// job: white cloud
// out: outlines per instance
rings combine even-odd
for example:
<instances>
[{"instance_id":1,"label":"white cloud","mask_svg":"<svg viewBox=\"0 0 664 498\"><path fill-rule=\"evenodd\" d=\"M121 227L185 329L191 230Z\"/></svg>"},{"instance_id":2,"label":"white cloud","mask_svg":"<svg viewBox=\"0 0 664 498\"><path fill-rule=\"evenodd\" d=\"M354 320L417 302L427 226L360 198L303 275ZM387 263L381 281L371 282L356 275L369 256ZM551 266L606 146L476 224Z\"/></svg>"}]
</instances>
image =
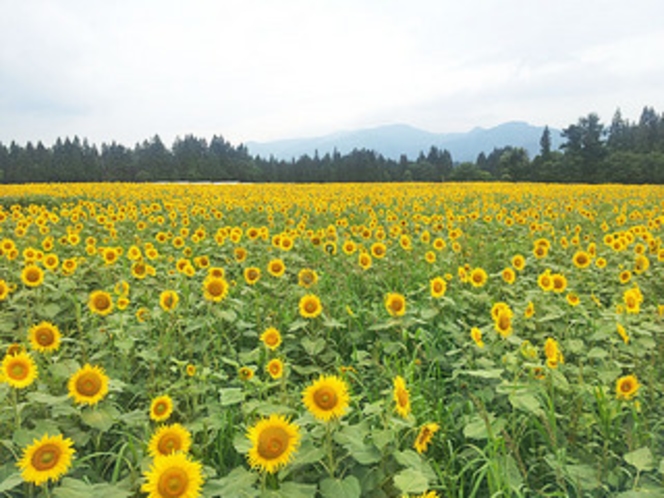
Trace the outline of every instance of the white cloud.
<instances>
[{"instance_id":1,"label":"white cloud","mask_svg":"<svg viewBox=\"0 0 664 498\"><path fill-rule=\"evenodd\" d=\"M11 1L0 21L0 141L53 140L58 136L78 134L94 141L118 140L130 144L158 133L168 142L177 134L223 135L233 141L260 140L327 133L346 128L402 121L434 131L457 131L517 119L563 127L589 111L597 111L607 121L617 105L635 118L644 104L663 109L664 62L657 57L664 35L659 25L664 9L660 1L571 1L546 2L518 0L489 1L377 0L288 0L273 2L267 0L121 1L92 4L83 0L55 2L33 0L28 2Z\"/></svg>"}]
</instances>

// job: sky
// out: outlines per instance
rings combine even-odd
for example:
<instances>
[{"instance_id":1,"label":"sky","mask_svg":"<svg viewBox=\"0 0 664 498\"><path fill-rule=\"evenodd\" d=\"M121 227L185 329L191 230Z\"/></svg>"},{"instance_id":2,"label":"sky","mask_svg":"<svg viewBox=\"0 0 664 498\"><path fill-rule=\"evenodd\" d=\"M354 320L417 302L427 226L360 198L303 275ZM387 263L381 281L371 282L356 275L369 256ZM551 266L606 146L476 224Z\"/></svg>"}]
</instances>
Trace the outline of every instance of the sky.
<instances>
[{"instance_id":1,"label":"sky","mask_svg":"<svg viewBox=\"0 0 664 498\"><path fill-rule=\"evenodd\" d=\"M189 133L206 139L218 134L234 144L323 135L345 130L401 123L438 133L461 132L516 120L563 129L593 111L608 125L616 109L633 122L647 104L664 113L664 2L657 0L275 0L0 0L0 143L54 142L57 137L78 136L97 144L114 141L130 146L158 134L167 145Z\"/></svg>"}]
</instances>

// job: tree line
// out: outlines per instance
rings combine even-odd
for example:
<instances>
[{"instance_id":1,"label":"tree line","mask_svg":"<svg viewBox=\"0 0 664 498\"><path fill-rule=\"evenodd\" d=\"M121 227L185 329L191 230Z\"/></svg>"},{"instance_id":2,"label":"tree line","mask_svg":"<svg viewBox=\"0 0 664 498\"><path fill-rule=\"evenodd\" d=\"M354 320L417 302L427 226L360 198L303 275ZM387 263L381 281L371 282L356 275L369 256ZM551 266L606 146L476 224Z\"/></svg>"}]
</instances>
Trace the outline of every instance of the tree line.
<instances>
[{"instance_id":1,"label":"tree line","mask_svg":"<svg viewBox=\"0 0 664 498\"><path fill-rule=\"evenodd\" d=\"M605 183L664 183L664 114L659 114L651 107L645 106L638 121L632 122L623 118L618 108L609 125L603 124L597 114L591 113L561 131L565 141L559 150L552 150L550 129L545 127L540 142L540 152L532 160L525 149L511 146L496 148L488 154L480 153L475 162L455 163L450 152L434 145L411 160L404 154L397 160L386 158L374 150L356 149L347 154L333 153L306 155L288 161L252 156L244 145L234 146L220 136L213 136L210 141L191 135L176 138L171 147L167 147L157 135L130 148L115 142L98 146L78 137L59 139L50 147L29 142L22 146L13 141L8 145L0 144L0 183L60 182L94 182L117 181L131 182L178 181L300 182L449 181L512 181Z\"/></svg>"}]
</instances>

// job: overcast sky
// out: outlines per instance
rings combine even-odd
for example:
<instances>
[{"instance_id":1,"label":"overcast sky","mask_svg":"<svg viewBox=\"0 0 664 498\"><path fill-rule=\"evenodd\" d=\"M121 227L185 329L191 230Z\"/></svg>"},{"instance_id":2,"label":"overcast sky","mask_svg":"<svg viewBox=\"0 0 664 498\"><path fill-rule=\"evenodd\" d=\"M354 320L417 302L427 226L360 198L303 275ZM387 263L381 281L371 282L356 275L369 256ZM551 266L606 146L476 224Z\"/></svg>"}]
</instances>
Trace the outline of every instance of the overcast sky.
<instances>
[{"instance_id":1,"label":"overcast sky","mask_svg":"<svg viewBox=\"0 0 664 498\"><path fill-rule=\"evenodd\" d=\"M78 135L96 143L115 141L131 146L158 133L168 146L175 137L191 133L206 138L220 134L233 143L319 135L350 129L402 122L434 132L466 131L476 126L490 127L512 119L562 128L593 111L607 124L618 106L629 120L637 120L645 104L664 112L664 1L660 0L319 0L0 0L0 143L42 141L49 146L57 137Z\"/></svg>"}]
</instances>

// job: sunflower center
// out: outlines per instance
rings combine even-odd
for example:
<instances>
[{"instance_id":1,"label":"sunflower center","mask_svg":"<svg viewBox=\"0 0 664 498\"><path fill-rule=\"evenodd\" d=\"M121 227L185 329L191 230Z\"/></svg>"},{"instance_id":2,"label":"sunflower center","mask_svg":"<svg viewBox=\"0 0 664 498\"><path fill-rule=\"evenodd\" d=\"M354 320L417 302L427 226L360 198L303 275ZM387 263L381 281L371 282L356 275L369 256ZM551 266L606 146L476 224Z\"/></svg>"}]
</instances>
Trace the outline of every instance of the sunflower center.
<instances>
[{"instance_id":1,"label":"sunflower center","mask_svg":"<svg viewBox=\"0 0 664 498\"><path fill-rule=\"evenodd\" d=\"M433 286L433 288L435 293L440 293L443 291L443 287L441 283L439 282L435 282Z\"/></svg>"},{"instance_id":2,"label":"sunflower center","mask_svg":"<svg viewBox=\"0 0 664 498\"><path fill-rule=\"evenodd\" d=\"M57 446L52 444L47 444L38 448L32 456L31 461L32 466L38 471L46 471L51 469L57 465L61 452Z\"/></svg>"},{"instance_id":3,"label":"sunflower center","mask_svg":"<svg viewBox=\"0 0 664 498\"><path fill-rule=\"evenodd\" d=\"M111 304L110 300L106 295L102 294L101 294L97 296L96 295L94 302L95 308L101 311L103 311L109 308Z\"/></svg>"},{"instance_id":4,"label":"sunflower center","mask_svg":"<svg viewBox=\"0 0 664 498\"><path fill-rule=\"evenodd\" d=\"M85 373L78 378L76 382L76 389L80 395L91 397L97 395L101 388L101 384L100 380L97 375L90 373Z\"/></svg>"},{"instance_id":5,"label":"sunflower center","mask_svg":"<svg viewBox=\"0 0 664 498\"><path fill-rule=\"evenodd\" d=\"M248 275L249 280L253 280L257 279L258 276L256 271L254 270L249 270L247 275Z\"/></svg>"},{"instance_id":6,"label":"sunflower center","mask_svg":"<svg viewBox=\"0 0 664 498\"><path fill-rule=\"evenodd\" d=\"M317 309L317 307L316 303L312 300L308 300L305 304L304 308L306 312L310 313L314 313Z\"/></svg>"},{"instance_id":7,"label":"sunflower center","mask_svg":"<svg viewBox=\"0 0 664 498\"><path fill-rule=\"evenodd\" d=\"M9 373L11 378L15 380L23 380L28 376L29 370L24 363L18 362L12 364Z\"/></svg>"},{"instance_id":8,"label":"sunflower center","mask_svg":"<svg viewBox=\"0 0 664 498\"><path fill-rule=\"evenodd\" d=\"M395 312L400 312L403 308L403 303L401 300L397 299L393 299L390 303L390 308Z\"/></svg>"},{"instance_id":9,"label":"sunflower center","mask_svg":"<svg viewBox=\"0 0 664 498\"><path fill-rule=\"evenodd\" d=\"M330 410L334 408L338 405L338 398L337 394L335 390L329 387L322 387L315 391L313 396L315 404L322 410Z\"/></svg>"},{"instance_id":10,"label":"sunflower center","mask_svg":"<svg viewBox=\"0 0 664 498\"><path fill-rule=\"evenodd\" d=\"M209 283L207 289L210 295L217 297L217 296L221 296L223 292L223 288L222 284L218 281L214 281Z\"/></svg>"},{"instance_id":11,"label":"sunflower center","mask_svg":"<svg viewBox=\"0 0 664 498\"><path fill-rule=\"evenodd\" d=\"M162 402L158 402L155 406L153 410L155 414L160 415L164 414L167 410L167 406L166 403Z\"/></svg>"},{"instance_id":12,"label":"sunflower center","mask_svg":"<svg viewBox=\"0 0 664 498\"><path fill-rule=\"evenodd\" d=\"M175 435L170 434L165 436L160 439L158 445L158 449L160 454L167 455L173 452L181 449L182 445L181 439Z\"/></svg>"},{"instance_id":13,"label":"sunflower center","mask_svg":"<svg viewBox=\"0 0 664 498\"><path fill-rule=\"evenodd\" d=\"M31 283L38 282L40 277L39 272L34 270L31 270L26 273L26 280Z\"/></svg>"},{"instance_id":14,"label":"sunflower center","mask_svg":"<svg viewBox=\"0 0 664 498\"><path fill-rule=\"evenodd\" d=\"M408 405L409 401L409 396L407 391L402 389L399 389L396 394L397 400L398 403L400 407L405 407Z\"/></svg>"},{"instance_id":15,"label":"sunflower center","mask_svg":"<svg viewBox=\"0 0 664 498\"><path fill-rule=\"evenodd\" d=\"M270 460L277 459L287 450L289 441L289 435L282 427L268 427L263 430L259 437L257 449L259 455L265 459Z\"/></svg>"},{"instance_id":16,"label":"sunflower center","mask_svg":"<svg viewBox=\"0 0 664 498\"><path fill-rule=\"evenodd\" d=\"M622 382L620 386L620 390L624 393L630 393L633 389L633 387L631 381L627 380L626 380Z\"/></svg>"},{"instance_id":17,"label":"sunflower center","mask_svg":"<svg viewBox=\"0 0 664 498\"><path fill-rule=\"evenodd\" d=\"M42 328L37 331L36 335L36 339L40 346L46 347L53 344L55 338L53 333L50 329Z\"/></svg>"},{"instance_id":18,"label":"sunflower center","mask_svg":"<svg viewBox=\"0 0 664 498\"><path fill-rule=\"evenodd\" d=\"M167 470L160 476L158 484L158 490L161 496L168 498L176 498L184 495L187 491L189 480L187 473L182 468L171 468Z\"/></svg>"}]
</instances>

